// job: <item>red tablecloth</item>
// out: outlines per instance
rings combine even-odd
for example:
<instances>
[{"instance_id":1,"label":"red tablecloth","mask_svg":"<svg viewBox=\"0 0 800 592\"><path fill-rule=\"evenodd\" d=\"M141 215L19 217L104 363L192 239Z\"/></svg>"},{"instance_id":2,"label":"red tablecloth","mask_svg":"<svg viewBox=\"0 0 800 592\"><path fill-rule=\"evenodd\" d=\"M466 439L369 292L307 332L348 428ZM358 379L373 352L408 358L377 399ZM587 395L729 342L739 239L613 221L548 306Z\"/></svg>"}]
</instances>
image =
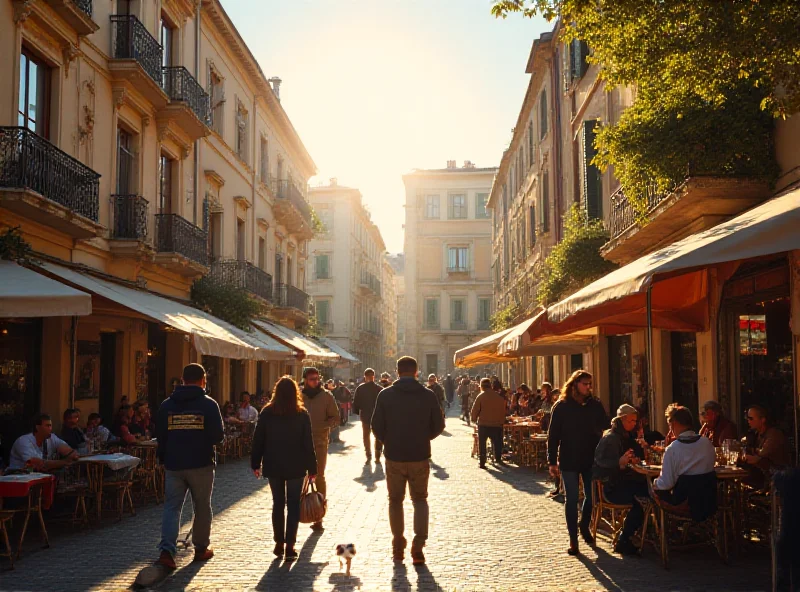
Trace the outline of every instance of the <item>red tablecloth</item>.
<instances>
[{"instance_id":1,"label":"red tablecloth","mask_svg":"<svg viewBox=\"0 0 800 592\"><path fill-rule=\"evenodd\" d=\"M49 509L53 503L55 488L55 476L41 473L33 473L31 474L25 474L0 476L0 497L26 497L33 485L42 484L42 505L43 509Z\"/></svg>"}]
</instances>

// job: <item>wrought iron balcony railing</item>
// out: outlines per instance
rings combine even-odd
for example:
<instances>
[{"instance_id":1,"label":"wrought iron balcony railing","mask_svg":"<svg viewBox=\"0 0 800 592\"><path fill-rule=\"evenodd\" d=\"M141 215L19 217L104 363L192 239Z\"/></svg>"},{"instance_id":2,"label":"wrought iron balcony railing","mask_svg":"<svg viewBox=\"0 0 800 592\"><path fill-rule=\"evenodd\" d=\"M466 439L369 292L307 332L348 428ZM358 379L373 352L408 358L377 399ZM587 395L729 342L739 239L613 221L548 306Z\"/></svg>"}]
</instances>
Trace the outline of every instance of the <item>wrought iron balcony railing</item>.
<instances>
[{"instance_id":1,"label":"wrought iron balcony railing","mask_svg":"<svg viewBox=\"0 0 800 592\"><path fill-rule=\"evenodd\" d=\"M366 271L362 271L360 281L361 285L366 287L380 297L381 293L381 283L379 279L375 275L370 272Z\"/></svg>"},{"instance_id":2,"label":"wrought iron balcony railing","mask_svg":"<svg viewBox=\"0 0 800 592\"><path fill-rule=\"evenodd\" d=\"M148 201L141 196L135 195L111 195L114 211L113 238L145 241L148 234Z\"/></svg>"},{"instance_id":3,"label":"wrought iron balcony railing","mask_svg":"<svg viewBox=\"0 0 800 592\"><path fill-rule=\"evenodd\" d=\"M467 328L467 323L464 321L451 321L450 325L450 329L453 330L466 330Z\"/></svg>"},{"instance_id":4,"label":"wrought iron balcony railing","mask_svg":"<svg viewBox=\"0 0 800 592\"><path fill-rule=\"evenodd\" d=\"M310 300L309 295L297 287L285 284L276 284L274 302L276 306L286 308L294 308L304 313L308 313Z\"/></svg>"},{"instance_id":5,"label":"wrought iron balcony railing","mask_svg":"<svg viewBox=\"0 0 800 592\"><path fill-rule=\"evenodd\" d=\"M276 197L280 199L285 199L291 203L301 214L307 224L311 225L311 208L300 190L293 181L285 179L279 179L271 178L271 188Z\"/></svg>"},{"instance_id":6,"label":"wrought iron balcony railing","mask_svg":"<svg viewBox=\"0 0 800 592\"><path fill-rule=\"evenodd\" d=\"M162 64L163 48L140 21L134 15L111 15L112 31L112 57L116 59L135 59L149 76L160 86L162 85Z\"/></svg>"},{"instance_id":7,"label":"wrought iron balcony railing","mask_svg":"<svg viewBox=\"0 0 800 592\"><path fill-rule=\"evenodd\" d=\"M181 101L186 103L200 120L206 125L210 124L209 98L206 92L186 68L182 66L176 67L162 67L163 87L171 101Z\"/></svg>"},{"instance_id":8,"label":"wrought iron balcony railing","mask_svg":"<svg viewBox=\"0 0 800 592\"><path fill-rule=\"evenodd\" d=\"M249 262L237 260L219 260L212 263L210 275L214 280L226 285L234 285L266 300L271 300L273 295L273 283L271 275Z\"/></svg>"},{"instance_id":9,"label":"wrought iron balcony railing","mask_svg":"<svg viewBox=\"0 0 800 592\"><path fill-rule=\"evenodd\" d=\"M208 266L207 243L207 232L177 214L156 214L156 230L155 245L158 253L175 253L204 266Z\"/></svg>"},{"instance_id":10,"label":"wrought iron balcony railing","mask_svg":"<svg viewBox=\"0 0 800 592\"><path fill-rule=\"evenodd\" d=\"M93 4L92 0L72 0L72 3L89 17L92 17L93 13Z\"/></svg>"},{"instance_id":11,"label":"wrought iron balcony railing","mask_svg":"<svg viewBox=\"0 0 800 592\"><path fill-rule=\"evenodd\" d=\"M618 238L622 233L639 221L639 216L633 205L620 187L617 191L612 194L610 200L611 206L609 220L609 232L611 241ZM648 189L646 193L646 207L648 212L650 211L665 199L670 193L658 192L653 189Z\"/></svg>"},{"instance_id":12,"label":"wrought iron balcony railing","mask_svg":"<svg viewBox=\"0 0 800 592\"><path fill-rule=\"evenodd\" d=\"M101 175L30 130L20 127L0 127L0 187L32 190L54 202L94 222L99 222L99 179Z\"/></svg>"},{"instance_id":13,"label":"wrought iron balcony railing","mask_svg":"<svg viewBox=\"0 0 800 592\"><path fill-rule=\"evenodd\" d=\"M467 266L465 265L458 265L454 266L448 266L447 271L449 273L466 273L469 271Z\"/></svg>"}]
</instances>

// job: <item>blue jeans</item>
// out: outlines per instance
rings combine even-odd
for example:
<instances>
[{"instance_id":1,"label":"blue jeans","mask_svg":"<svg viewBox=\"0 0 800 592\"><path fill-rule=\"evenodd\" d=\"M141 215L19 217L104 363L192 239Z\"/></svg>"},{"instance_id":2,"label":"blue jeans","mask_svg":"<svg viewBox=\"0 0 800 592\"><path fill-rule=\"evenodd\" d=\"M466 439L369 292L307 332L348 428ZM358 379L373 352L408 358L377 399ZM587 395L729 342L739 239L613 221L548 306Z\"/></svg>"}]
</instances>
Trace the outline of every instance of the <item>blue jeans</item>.
<instances>
[{"instance_id":1,"label":"blue jeans","mask_svg":"<svg viewBox=\"0 0 800 592\"><path fill-rule=\"evenodd\" d=\"M583 478L584 498L581 511L581 526L589 527L593 505L592 502L592 470L588 469L584 471L562 471L561 474L566 494L565 511L567 526L570 538L577 538L578 532L578 511L577 507L579 494L579 476Z\"/></svg>"},{"instance_id":2,"label":"blue jeans","mask_svg":"<svg viewBox=\"0 0 800 592\"><path fill-rule=\"evenodd\" d=\"M176 471L165 470L165 500L162 521L162 532L159 550L168 552L174 556L177 550L177 541L179 533L181 512L186 498L187 490L191 493L194 510L194 517L192 529L192 543L196 550L201 551L209 547L212 518L211 500L215 473L213 464L205 467Z\"/></svg>"},{"instance_id":3,"label":"blue jeans","mask_svg":"<svg viewBox=\"0 0 800 592\"><path fill-rule=\"evenodd\" d=\"M295 544L299 524L301 492L304 478L288 479L273 476L268 478L269 485L273 495L272 523L275 543L284 544L291 547ZM284 508L287 509L286 521L284 523Z\"/></svg>"}]
</instances>

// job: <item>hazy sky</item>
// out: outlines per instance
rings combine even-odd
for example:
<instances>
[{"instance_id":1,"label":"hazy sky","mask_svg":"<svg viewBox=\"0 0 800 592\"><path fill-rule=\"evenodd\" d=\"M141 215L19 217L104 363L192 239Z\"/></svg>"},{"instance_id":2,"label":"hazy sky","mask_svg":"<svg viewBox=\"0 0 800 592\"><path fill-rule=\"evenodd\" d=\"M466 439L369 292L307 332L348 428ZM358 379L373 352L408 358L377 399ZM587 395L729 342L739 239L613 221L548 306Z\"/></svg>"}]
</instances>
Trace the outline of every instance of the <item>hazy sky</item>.
<instances>
[{"instance_id":1,"label":"hazy sky","mask_svg":"<svg viewBox=\"0 0 800 592\"><path fill-rule=\"evenodd\" d=\"M226 10L268 77L282 77L281 102L320 171L311 185L336 177L341 185L359 187L391 253L403 250L404 190L401 176L414 168L443 168L448 160L471 160L479 166L498 166L523 100L528 78L524 71L533 38L551 28L544 20L523 19L515 14L504 21L492 18L488 0L222 0Z\"/></svg>"}]
</instances>

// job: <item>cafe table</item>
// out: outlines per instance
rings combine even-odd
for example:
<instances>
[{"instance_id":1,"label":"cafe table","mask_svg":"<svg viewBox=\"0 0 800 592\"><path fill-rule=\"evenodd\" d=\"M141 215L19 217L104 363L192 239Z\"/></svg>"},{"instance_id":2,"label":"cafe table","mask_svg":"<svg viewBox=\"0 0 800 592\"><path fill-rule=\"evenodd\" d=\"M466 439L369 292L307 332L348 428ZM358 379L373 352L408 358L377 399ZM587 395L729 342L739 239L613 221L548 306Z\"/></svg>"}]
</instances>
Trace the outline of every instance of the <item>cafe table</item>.
<instances>
[{"instance_id":1,"label":"cafe table","mask_svg":"<svg viewBox=\"0 0 800 592\"><path fill-rule=\"evenodd\" d=\"M78 462L85 464L89 478L90 487L95 494L97 502L97 519L101 519L102 499L105 479L104 468L108 468L112 472L117 473L116 478L109 480L114 483L122 483L123 496L128 489L127 480L133 470L142 461L137 457L123 453L113 453L111 454L102 454L88 455L79 457ZM120 510L120 518L122 513Z\"/></svg>"},{"instance_id":2,"label":"cafe table","mask_svg":"<svg viewBox=\"0 0 800 592\"><path fill-rule=\"evenodd\" d=\"M30 518L32 513L37 513L45 546L49 548L49 539L41 509L49 509L53 502L55 487L55 478L52 474L40 473L6 475L0 476L0 512L3 512L3 499L15 497L19 498L23 497L27 498L26 508L14 511L21 513L25 512L25 517L16 552L11 559L12 568L14 558L19 558ZM9 546L8 551L10 557L12 550Z\"/></svg>"}]
</instances>

